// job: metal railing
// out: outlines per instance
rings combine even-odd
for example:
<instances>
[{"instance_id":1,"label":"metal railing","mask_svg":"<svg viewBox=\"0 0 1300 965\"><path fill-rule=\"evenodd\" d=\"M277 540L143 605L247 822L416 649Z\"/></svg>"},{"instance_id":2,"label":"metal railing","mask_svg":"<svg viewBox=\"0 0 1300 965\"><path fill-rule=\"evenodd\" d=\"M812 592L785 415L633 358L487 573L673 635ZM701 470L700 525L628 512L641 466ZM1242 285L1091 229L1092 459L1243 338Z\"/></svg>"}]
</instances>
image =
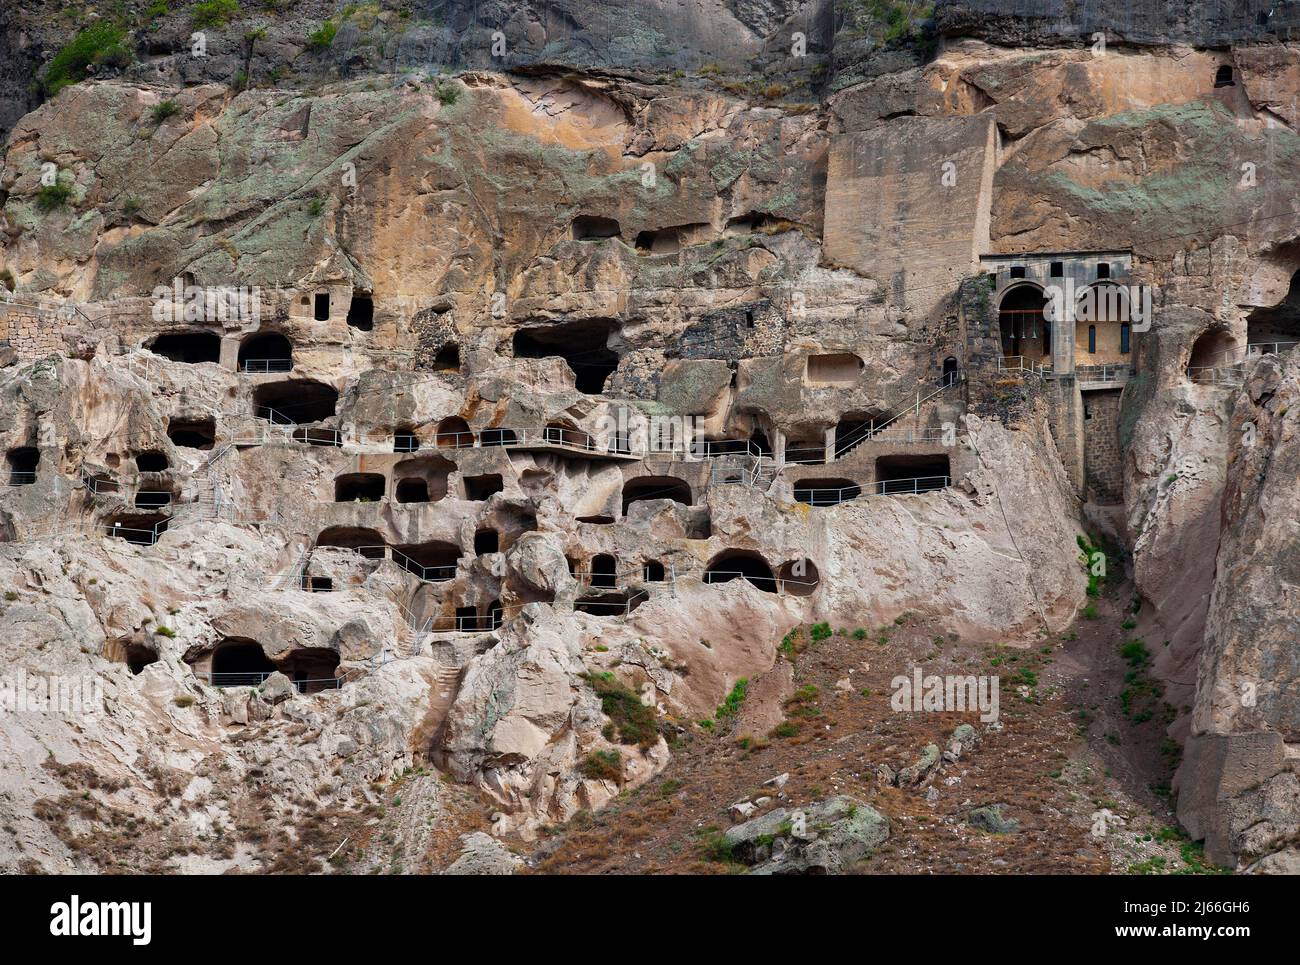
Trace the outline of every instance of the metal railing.
<instances>
[{"instance_id":1,"label":"metal railing","mask_svg":"<svg viewBox=\"0 0 1300 965\"><path fill-rule=\"evenodd\" d=\"M1290 342L1254 343L1248 344L1246 352L1248 359L1269 354L1277 354L1288 351L1300 344L1300 342L1292 341Z\"/></svg>"},{"instance_id":2,"label":"metal railing","mask_svg":"<svg viewBox=\"0 0 1300 965\"><path fill-rule=\"evenodd\" d=\"M96 527L107 537L118 538L136 545L153 545L157 543L163 533L167 531L172 520L166 517L150 527L130 527L117 524L100 524Z\"/></svg>"},{"instance_id":3,"label":"metal railing","mask_svg":"<svg viewBox=\"0 0 1300 965\"><path fill-rule=\"evenodd\" d=\"M349 546L333 546L326 544L316 546L306 554L303 567L309 562L311 553L316 549L327 550L337 550L354 554L370 561L380 561L390 559L404 570L414 575L423 582L445 582L455 578L459 564L424 565L396 548L384 544ZM305 588L300 580L300 588Z\"/></svg>"},{"instance_id":4,"label":"metal railing","mask_svg":"<svg viewBox=\"0 0 1300 965\"><path fill-rule=\"evenodd\" d=\"M1130 378L1131 372L1130 366L1126 363L1118 363L1114 364L1088 365L1076 366L1075 371L1076 379L1080 381L1097 382L1125 382Z\"/></svg>"},{"instance_id":5,"label":"metal railing","mask_svg":"<svg viewBox=\"0 0 1300 965\"><path fill-rule=\"evenodd\" d=\"M875 496L925 493L948 488L951 484L951 477L945 475L893 480L884 480L869 484L835 488L797 487L794 491L795 500L812 506L830 506L853 500L865 494Z\"/></svg>"},{"instance_id":6,"label":"metal railing","mask_svg":"<svg viewBox=\"0 0 1300 965\"><path fill-rule=\"evenodd\" d=\"M1197 384L1234 386L1244 384L1244 363L1239 362L1226 365L1189 367L1186 371L1188 379Z\"/></svg>"},{"instance_id":7,"label":"metal railing","mask_svg":"<svg viewBox=\"0 0 1300 965\"><path fill-rule=\"evenodd\" d=\"M277 671L263 672L196 673L195 676L203 680L210 686L216 688L245 687L259 687ZM298 693L304 693L341 688L343 681L340 677L327 677L329 678L295 679L291 681Z\"/></svg>"},{"instance_id":8,"label":"metal railing","mask_svg":"<svg viewBox=\"0 0 1300 965\"><path fill-rule=\"evenodd\" d=\"M1052 372L1052 366L1051 362L1044 363L1039 360L1024 356L1003 356L998 359L997 369L1001 372L1020 372L1041 377Z\"/></svg>"},{"instance_id":9,"label":"metal railing","mask_svg":"<svg viewBox=\"0 0 1300 965\"><path fill-rule=\"evenodd\" d=\"M10 470L7 475L7 484L10 486L18 486L31 485L35 483L37 479L37 473L33 471Z\"/></svg>"},{"instance_id":10,"label":"metal railing","mask_svg":"<svg viewBox=\"0 0 1300 965\"><path fill-rule=\"evenodd\" d=\"M240 363L240 370L246 373L282 373L292 371L293 367L292 359L246 359Z\"/></svg>"},{"instance_id":11,"label":"metal railing","mask_svg":"<svg viewBox=\"0 0 1300 965\"><path fill-rule=\"evenodd\" d=\"M962 377L961 372L948 372L932 385L925 385L916 391L915 398L893 416L878 425L873 421L852 431L842 440L836 440L833 450L833 459L839 459L861 443L874 438L891 427L893 423L906 416L911 415L919 416L922 407L948 389L960 382Z\"/></svg>"}]
</instances>

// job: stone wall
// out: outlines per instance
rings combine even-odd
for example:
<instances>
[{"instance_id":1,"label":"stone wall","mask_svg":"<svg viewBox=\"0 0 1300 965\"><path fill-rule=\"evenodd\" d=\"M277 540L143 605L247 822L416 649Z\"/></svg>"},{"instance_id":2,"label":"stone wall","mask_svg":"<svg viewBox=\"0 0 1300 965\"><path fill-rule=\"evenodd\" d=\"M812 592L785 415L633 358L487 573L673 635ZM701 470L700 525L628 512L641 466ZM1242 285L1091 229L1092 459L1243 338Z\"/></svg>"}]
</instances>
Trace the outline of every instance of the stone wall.
<instances>
[{"instance_id":1,"label":"stone wall","mask_svg":"<svg viewBox=\"0 0 1300 965\"><path fill-rule=\"evenodd\" d=\"M67 348L55 321L31 313L0 310L0 342L8 342L20 362L27 362L52 355L63 355Z\"/></svg>"},{"instance_id":2,"label":"stone wall","mask_svg":"<svg viewBox=\"0 0 1300 965\"><path fill-rule=\"evenodd\" d=\"M1090 391L1083 395L1084 416L1083 427L1087 494L1090 501L1101 503L1120 503L1123 498L1123 455L1119 439L1119 426L1121 390Z\"/></svg>"}]
</instances>

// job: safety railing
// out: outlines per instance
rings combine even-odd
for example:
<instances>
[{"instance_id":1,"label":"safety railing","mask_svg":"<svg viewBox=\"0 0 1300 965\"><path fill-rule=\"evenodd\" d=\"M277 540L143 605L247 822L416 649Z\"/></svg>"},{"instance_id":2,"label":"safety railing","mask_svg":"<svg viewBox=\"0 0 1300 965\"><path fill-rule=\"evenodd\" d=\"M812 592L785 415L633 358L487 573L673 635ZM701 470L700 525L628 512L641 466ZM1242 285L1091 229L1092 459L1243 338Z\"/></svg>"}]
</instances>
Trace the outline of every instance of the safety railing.
<instances>
[{"instance_id":1,"label":"safety railing","mask_svg":"<svg viewBox=\"0 0 1300 965\"><path fill-rule=\"evenodd\" d=\"M149 527L138 527L124 526L119 523L101 524L97 527L107 537L118 538L134 544L150 546L156 544L160 538L168 529L171 519L166 518Z\"/></svg>"},{"instance_id":2,"label":"safety railing","mask_svg":"<svg viewBox=\"0 0 1300 965\"><path fill-rule=\"evenodd\" d=\"M794 489L794 500L813 506L831 506L854 500L863 495L879 496L884 495L917 494L949 488L952 479L948 476L929 476L906 479L884 480L869 484L838 488L798 487Z\"/></svg>"},{"instance_id":3,"label":"safety railing","mask_svg":"<svg viewBox=\"0 0 1300 965\"><path fill-rule=\"evenodd\" d=\"M638 606L648 598L649 594L644 590L638 590L622 600L606 600L586 598L580 598L574 601L574 611L599 616L627 616Z\"/></svg>"},{"instance_id":4,"label":"safety railing","mask_svg":"<svg viewBox=\"0 0 1300 965\"><path fill-rule=\"evenodd\" d=\"M1075 376L1078 381L1095 382L1108 382L1115 383L1128 381L1131 373L1129 364L1118 364L1084 365L1075 367Z\"/></svg>"},{"instance_id":5,"label":"safety railing","mask_svg":"<svg viewBox=\"0 0 1300 965\"><path fill-rule=\"evenodd\" d=\"M826 460L826 446L812 446L810 447L787 447L784 451L784 460L787 464L806 465L824 464Z\"/></svg>"},{"instance_id":6,"label":"safety railing","mask_svg":"<svg viewBox=\"0 0 1300 965\"><path fill-rule=\"evenodd\" d=\"M1288 351L1300 344L1300 342L1292 341L1288 342L1254 343L1247 344L1247 357L1252 358L1269 354L1277 354Z\"/></svg>"},{"instance_id":7,"label":"safety railing","mask_svg":"<svg viewBox=\"0 0 1300 965\"><path fill-rule=\"evenodd\" d=\"M1039 359L1023 356L1003 356L998 359L997 370L1003 372L1024 373L1040 377L1052 373L1052 366L1051 362L1044 363Z\"/></svg>"},{"instance_id":8,"label":"safety railing","mask_svg":"<svg viewBox=\"0 0 1300 965\"><path fill-rule=\"evenodd\" d=\"M37 478L37 473L33 471L28 471L10 470L6 477L8 486L18 486L31 485L35 483Z\"/></svg>"},{"instance_id":9,"label":"safety railing","mask_svg":"<svg viewBox=\"0 0 1300 965\"><path fill-rule=\"evenodd\" d=\"M922 407L953 386L960 382L962 377L959 371L944 373L934 384L925 384L915 393L915 398L888 419L878 424L873 421L850 432L841 440L837 440L833 449L834 459L839 459L861 443L878 437L900 419L910 416L919 416Z\"/></svg>"},{"instance_id":10,"label":"safety railing","mask_svg":"<svg viewBox=\"0 0 1300 965\"><path fill-rule=\"evenodd\" d=\"M245 359L240 364L240 370L246 373L256 374L279 373L290 372L293 368L292 359L278 358L280 359Z\"/></svg>"},{"instance_id":11,"label":"safety railing","mask_svg":"<svg viewBox=\"0 0 1300 965\"><path fill-rule=\"evenodd\" d=\"M1234 363L1230 365L1189 367L1186 371L1188 379L1194 383L1204 385L1218 385L1225 386L1242 385L1244 381L1244 363Z\"/></svg>"},{"instance_id":12,"label":"safety railing","mask_svg":"<svg viewBox=\"0 0 1300 965\"><path fill-rule=\"evenodd\" d=\"M261 687L276 671L270 672L235 672L213 673L195 673L197 677L203 680L210 686L216 688L249 687ZM295 679L290 681L299 693L317 692L322 690L340 689L343 682L340 677L326 677L328 678Z\"/></svg>"},{"instance_id":13,"label":"safety railing","mask_svg":"<svg viewBox=\"0 0 1300 965\"><path fill-rule=\"evenodd\" d=\"M390 559L403 569L425 582L445 582L455 578L458 568L458 564L425 565L394 547L383 544L374 545L342 546L319 545L313 549L341 551L354 554L370 561L379 561ZM309 561L310 550L307 556Z\"/></svg>"}]
</instances>

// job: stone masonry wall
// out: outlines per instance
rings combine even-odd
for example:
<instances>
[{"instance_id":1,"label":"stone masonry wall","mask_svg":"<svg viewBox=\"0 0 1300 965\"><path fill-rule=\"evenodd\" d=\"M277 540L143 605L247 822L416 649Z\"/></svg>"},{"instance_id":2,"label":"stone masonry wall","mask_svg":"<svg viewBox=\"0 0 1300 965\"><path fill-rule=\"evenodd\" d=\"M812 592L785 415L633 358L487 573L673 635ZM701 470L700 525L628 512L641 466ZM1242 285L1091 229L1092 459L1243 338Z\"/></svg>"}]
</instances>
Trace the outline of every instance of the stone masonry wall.
<instances>
[{"instance_id":1,"label":"stone masonry wall","mask_svg":"<svg viewBox=\"0 0 1300 965\"><path fill-rule=\"evenodd\" d=\"M62 336L52 322L35 314L24 314L12 312L0 312L0 342L8 342L22 363L55 354L64 354L66 349Z\"/></svg>"},{"instance_id":2,"label":"stone masonry wall","mask_svg":"<svg viewBox=\"0 0 1300 965\"><path fill-rule=\"evenodd\" d=\"M1085 460L1087 488L1090 500L1099 503L1120 503L1123 497L1123 461L1119 438L1119 423L1121 390L1086 392L1083 397L1085 413L1084 424Z\"/></svg>"}]
</instances>

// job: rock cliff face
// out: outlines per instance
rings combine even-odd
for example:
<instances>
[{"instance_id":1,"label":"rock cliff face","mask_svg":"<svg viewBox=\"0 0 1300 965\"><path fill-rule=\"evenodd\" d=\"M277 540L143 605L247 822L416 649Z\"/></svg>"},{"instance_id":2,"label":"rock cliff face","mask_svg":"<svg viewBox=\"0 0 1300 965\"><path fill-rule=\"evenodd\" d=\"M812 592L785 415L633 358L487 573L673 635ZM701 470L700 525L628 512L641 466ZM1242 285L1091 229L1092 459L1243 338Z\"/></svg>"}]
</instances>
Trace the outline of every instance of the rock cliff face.
<instances>
[{"instance_id":1,"label":"rock cliff face","mask_svg":"<svg viewBox=\"0 0 1300 965\"><path fill-rule=\"evenodd\" d=\"M451 3L426 8L291 3L276 17L127 10L118 41L53 88L51 61L68 36L37 4L0 12L0 128L8 130L0 182L0 413L0 666L16 686L63 692L59 708L0 714L0 866L7 870L312 870L392 867L368 848L387 781L410 781L409 818L396 833L427 867L513 869L518 861L478 832L520 845L655 778L683 740L702 739L754 683L750 718L775 722L797 686L788 663L802 628L932 623L943 640L1031 649L1068 633L1088 599L1079 539L1100 525L1129 574L1179 745L1179 818L1218 863L1281 871L1295 861L1297 445L1298 229L1297 51L1279 41L1235 48L1244 24L1183 3L1164 34L1104 3L1069 30L1001 4L949 0L925 23L875 4L805 2ZM1084 319L1031 356L1044 316L1006 300L1039 261L1044 283L1066 272L1154 292L1154 319ZM1098 500L1085 453L1121 452L1124 478ZM1073 42L1074 29L1116 34L1101 52Z\"/></svg>"}]
</instances>

